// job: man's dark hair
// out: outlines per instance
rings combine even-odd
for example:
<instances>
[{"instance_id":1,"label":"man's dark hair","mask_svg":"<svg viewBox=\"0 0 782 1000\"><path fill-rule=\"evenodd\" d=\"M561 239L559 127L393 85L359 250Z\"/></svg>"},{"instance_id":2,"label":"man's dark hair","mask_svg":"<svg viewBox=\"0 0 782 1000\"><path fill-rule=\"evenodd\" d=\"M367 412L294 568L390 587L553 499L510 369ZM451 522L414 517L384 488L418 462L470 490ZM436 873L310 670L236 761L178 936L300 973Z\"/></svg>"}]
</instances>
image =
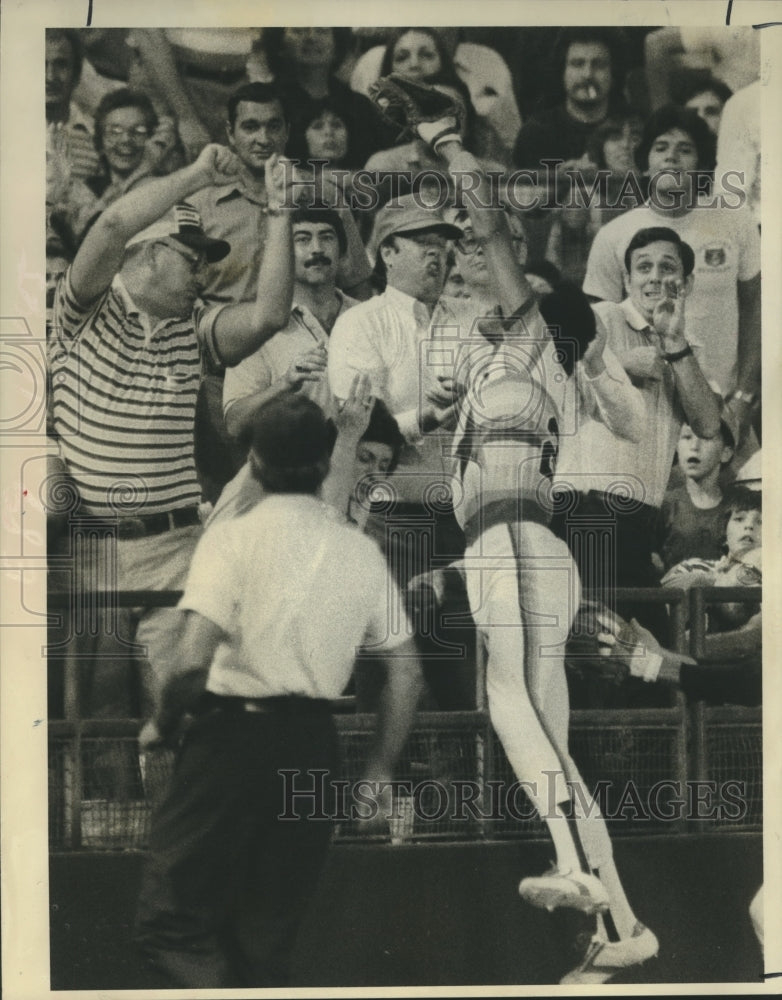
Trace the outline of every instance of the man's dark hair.
<instances>
[{"instance_id":1,"label":"man's dark hair","mask_svg":"<svg viewBox=\"0 0 782 1000\"><path fill-rule=\"evenodd\" d=\"M110 112L127 107L138 108L144 116L146 126L151 134L158 125L158 118L151 101L145 94L134 92L127 88L123 88L108 93L102 98L95 112L94 123L94 144L98 152L103 151L104 127L106 118Z\"/></svg>"},{"instance_id":2,"label":"man's dark hair","mask_svg":"<svg viewBox=\"0 0 782 1000\"><path fill-rule=\"evenodd\" d=\"M308 206L300 206L294 210L291 216L291 223L294 227L297 223L310 223L330 226L334 229L337 236L340 256L344 255L347 251L347 238L343 222L336 210L329 208L319 208Z\"/></svg>"},{"instance_id":3,"label":"man's dark hair","mask_svg":"<svg viewBox=\"0 0 782 1000\"><path fill-rule=\"evenodd\" d=\"M688 277L693 272L695 260L693 251L689 244L684 241L677 232L667 227L649 227L638 230L632 238L626 249L624 257L625 270L630 273L633 252L656 242L667 242L676 246L678 255L682 264L684 276Z\"/></svg>"},{"instance_id":4,"label":"man's dark hair","mask_svg":"<svg viewBox=\"0 0 782 1000\"><path fill-rule=\"evenodd\" d=\"M613 105L620 105L624 103L622 95L627 68L626 57L628 42L625 32L620 28L592 26L564 27L555 42L553 62L556 74L556 84L559 100L564 99L564 71L569 49L574 44L602 44L608 49L611 65L611 85L609 103Z\"/></svg>"},{"instance_id":5,"label":"man's dark hair","mask_svg":"<svg viewBox=\"0 0 782 1000\"><path fill-rule=\"evenodd\" d=\"M66 40L71 49L74 72L74 84L78 82L81 76L84 56L84 48L80 37L76 29L58 28L48 28L46 31L46 42L52 42L62 39Z\"/></svg>"},{"instance_id":6,"label":"man's dark hair","mask_svg":"<svg viewBox=\"0 0 782 1000\"><path fill-rule=\"evenodd\" d=\"M655 141L662 135L674 129L678 129L689 135L697 150L697 170L706 172L713 171L716 161L716 139L706 123L694 109L670 104L655 111L646 121L641 141L635 153L636 163L642 171L647 172L650 151Z\"/></svg>"},{"instance_id":7,"label":"man's dark hair","mask_svg":"<svg viewBox=\"0 0 782 1000\"><path fill-rule=\"evenodd\" d=\"M441 66L440 72L450 76L455 75L455 69L452 57L448 51L441 35L435 28L418 26L397 28L391 36L386 46L381 63L380 76L385 76L393 72L393 53L396 46L401 37L410 32L415 32L424 34L431 38L440 58ZM427 79L425 83L431 83Z\"/></svg>"},{"instance_id":8,"label":"man's dark hair","mask_svg":"<svg viewBox=\"0 0 782 1000\"><path fill-rule=\"evenodd\" d=\"M587 297L578 286L568 281L561 281L553 292L543 297L539 303L539 309L548 327L552 328L554 342L561 365L568 376L572 375L576 364L583 356L587 348L597 335L596 318Z\"/></svg>"},{"instance_id":9,"label":"man's dark hair","mask_svg":"<svg viewBox=\"0 0 782 1000\"><path fill-rule=\"evenodd\" d=\"M385 444L392 448L392 462L389 467L389 472L393 471L397 464L401 450L405 444L405 440L399 428L397 421L382 399L377 398L374 402L372 409L368 426L360 440Z\"/></svg>"},{"instance_id":10,"label":"man's dark hair","mask_svg":"<svg viewBox=\"0 0 782 1000\"><path fill-rule=\"evenodd\" d=\"M263 52L269 69L275 78L286 77L295 77L295 66L290 59L285 47L285 28L264 28L259 39L254 46L254 50ZM354 39L352 28L337 28L331 27L334 44L334 56L331 66L332 70L336 70L341 64L352 47Z\"/></svg>"},{"instance_id":11,"label":"man's dark hair","mask_svg":"<svg viewBox=\"0 0 782 1000\"><path fill-rule=\"evenodd\" d=\"M732 514L746 511L757 511L762 513L762 491L750 489L744 486L736 485L729 490L726 497L725 506L727 513L729 519Z\"/></svg>"},{"instance_id":12,"label":"man's dark hair","mask_svg":"<svg viewBox=\"0 0 782 1000\"><path fill-rule=\"evenodd\" d=\"M732 90L725 82L714 77L695 77L688 80L677 90L675 103L683 105L696 96L705 93L714 93L724 105L733 94Z\"/></svg>"},{"instance_id":13,"label":"man's dark hair","mask_svg":"<svg viewBox=\"0 0 782 1000\"><path fill-rule=\"evenodd\" d=\"M229 125L233 129L236 122L237 110L239 103L244 102L262 104L268 104L276 102L280 105L286 124L290 121L285 99L281 90L273 83L251 82L240 87L229 97L227 104L227 112Z\"/></svg>"},{"instance_id":14,"label":"man's dark hair","mask_svg":"<svg viewBox=\"0 0 782 1000\"><path fill-rule=\"evenodd\" d=\"M332 422L327 420L321 408L305 395L285 393L263 404L256 413L252 422L250 458L252 473L267 492L316 494L329 470L329 460L337 433Z\"/></svg>"}]
</instances>

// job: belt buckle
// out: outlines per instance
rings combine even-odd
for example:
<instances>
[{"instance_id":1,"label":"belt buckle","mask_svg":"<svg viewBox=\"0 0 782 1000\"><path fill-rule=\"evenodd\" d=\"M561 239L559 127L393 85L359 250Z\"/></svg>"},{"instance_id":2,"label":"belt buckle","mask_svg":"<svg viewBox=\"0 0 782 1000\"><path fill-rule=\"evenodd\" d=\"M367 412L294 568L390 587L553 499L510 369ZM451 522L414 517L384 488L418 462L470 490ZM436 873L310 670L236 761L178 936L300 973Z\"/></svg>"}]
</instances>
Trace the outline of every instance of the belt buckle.
<instances>
[{"instance_id":1,"label":"belt buckle","mask_svg":"<svg viewBox=\"0 0 782 1000\"><path fill-rule=\"evenodd\" d=\"M133 518L120 518L117 523L117 537L120 539L134 539L144 537L146 533L144 522L142 518L137 517Z\"/></svg>"}]
</instances>

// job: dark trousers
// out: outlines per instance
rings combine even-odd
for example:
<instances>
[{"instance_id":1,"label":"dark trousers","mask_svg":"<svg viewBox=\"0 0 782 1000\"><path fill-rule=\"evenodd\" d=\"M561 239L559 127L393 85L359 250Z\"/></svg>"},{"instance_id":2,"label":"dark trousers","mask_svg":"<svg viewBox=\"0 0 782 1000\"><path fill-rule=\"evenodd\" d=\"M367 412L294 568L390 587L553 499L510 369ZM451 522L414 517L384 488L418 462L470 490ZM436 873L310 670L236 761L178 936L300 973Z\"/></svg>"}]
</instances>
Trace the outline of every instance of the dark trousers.
<instances>
[{"instance_id":1,"label":"dark trousers","mask_svg":"<svg viewBox=\"0 0 782 1000\"><path fill-rule=\"evenodd\" d=\"M337 736L327 703L301 701L260 714L231 710L231 704L198 717L188 732L179 753L167 796L153 815L149 854L143 876L136 921L136 941L162 986L191 988L266 987L287 985L290 977L290 961L297 929L324 865L331 834L334 805L331 781L337 774ZM297 789L318 789L316 798L290 798L291 781ZM298 778L285 778L280 771L302 771ZM310 774L314 770L328 772L322 780ZM279 819L284 812L297 818Z\"/></svg>"}]
</instances>

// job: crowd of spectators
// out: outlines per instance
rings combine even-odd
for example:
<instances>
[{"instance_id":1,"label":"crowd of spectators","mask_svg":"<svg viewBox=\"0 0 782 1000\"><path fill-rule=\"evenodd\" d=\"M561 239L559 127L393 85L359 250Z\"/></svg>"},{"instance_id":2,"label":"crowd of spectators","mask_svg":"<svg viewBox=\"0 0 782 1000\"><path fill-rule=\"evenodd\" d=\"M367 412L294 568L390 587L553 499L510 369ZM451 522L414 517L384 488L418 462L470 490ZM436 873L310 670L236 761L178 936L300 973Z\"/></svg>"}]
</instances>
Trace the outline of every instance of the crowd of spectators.
<instances>
[{"instance_id":1,"label":"crowd of spectators","mask_svg":"<svg viewBox=\"0 0 782 1000\"><path fill-rule=\"evenodd\" d=\"M343 463L350 488L337 492L343 513L378 540L402 586L426 568L416 564L422 531L389 533L383 482L392 483L401 525L436 510L428 552L442 566L465 549L444 440L455 424L453 381L441 361L420 367L434 327L478 328L488 350L502 345L503 311L478 237L454 199L453 180L426 142L396 136L367 97L376 78L391 72L436 87L461 106L463 145L497 181L516 254L541 305L564 288L581 287L607 337L618 374L641 391L643 436L622 440L592 418L561 433L553 487L574 497L560 526L588 587L759 584L760 484L738 485L747 462L758 463L760 443L760 264L759 33L748 29L598 28L49 29L46 40L47 282L51 347L50 429L54 470L78 489L80 514L118 519L119 589L181 589L194 543L208 517L234 516L260 499L247 457L248 434L259 406L280 393L305 393L330 415L349 452ZM720 638L694 683L672 670L660 679L712 700L758 702L759 633L759 607L732 615L714 605L708 625ZM176 633L175 612L140 613L152 668L145 695L152 700ZM657 302L665 280L679 281L688 350L665 355ZM363 428L340 414L364 386L375 399L371 422ZM670 642L664 609L625 609L665 644ZM609 559L586 536L610 514L618 542ZM302 192L318 190L319 205L284 209L281 175ZM460 708L441 673L431 671L432 702ZM51 531L51 552L67 550L63 521ZM444 602L464 614L465 597L458 584ZM293 175L275 166L280 156L298 162ZM573 696L595 703L574 681ZM445 207L421 207L444 193ZM453 685L469 686L455 669Z\"/></svg>"}]
</instances>

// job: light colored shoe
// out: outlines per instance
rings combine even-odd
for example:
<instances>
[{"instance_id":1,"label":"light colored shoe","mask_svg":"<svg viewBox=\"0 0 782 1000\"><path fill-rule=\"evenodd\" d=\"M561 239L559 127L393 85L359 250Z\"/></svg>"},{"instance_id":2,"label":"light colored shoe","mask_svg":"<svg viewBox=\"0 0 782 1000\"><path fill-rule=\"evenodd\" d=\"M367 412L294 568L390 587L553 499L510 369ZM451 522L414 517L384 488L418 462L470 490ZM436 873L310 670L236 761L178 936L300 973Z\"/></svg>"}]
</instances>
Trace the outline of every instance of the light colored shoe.
<instances>
[{"instance_id":1,"label":"light colored shoe","mask_svg":"<svg viewBox=\"0 0 782 1000\"><path fill-rule=\"evenodd\" d=\"M560 985L596 985L603 984L625 969L641 964L657 955L659 948L659 944L655 934L639 922L635 926L631 937L614 942L599 936L593 937L580 964L564 976L560 981Z\"/></svg>"},{"instance_id":2,"label":"light colored shoe","mask_svg":"<svg viewBox=\"0 0 782 1000\"><path fill-rule=\"evenodd\" d=\"M523 899L532 905L552 911L560 906L576 909L589 915L605 911L608 907L608 896L604 886L596 876L579 871L568 871L562 872L555 868L541 876L529 877L522 880L519 886L519 893Z\"/></svg>"}]
</instances>

